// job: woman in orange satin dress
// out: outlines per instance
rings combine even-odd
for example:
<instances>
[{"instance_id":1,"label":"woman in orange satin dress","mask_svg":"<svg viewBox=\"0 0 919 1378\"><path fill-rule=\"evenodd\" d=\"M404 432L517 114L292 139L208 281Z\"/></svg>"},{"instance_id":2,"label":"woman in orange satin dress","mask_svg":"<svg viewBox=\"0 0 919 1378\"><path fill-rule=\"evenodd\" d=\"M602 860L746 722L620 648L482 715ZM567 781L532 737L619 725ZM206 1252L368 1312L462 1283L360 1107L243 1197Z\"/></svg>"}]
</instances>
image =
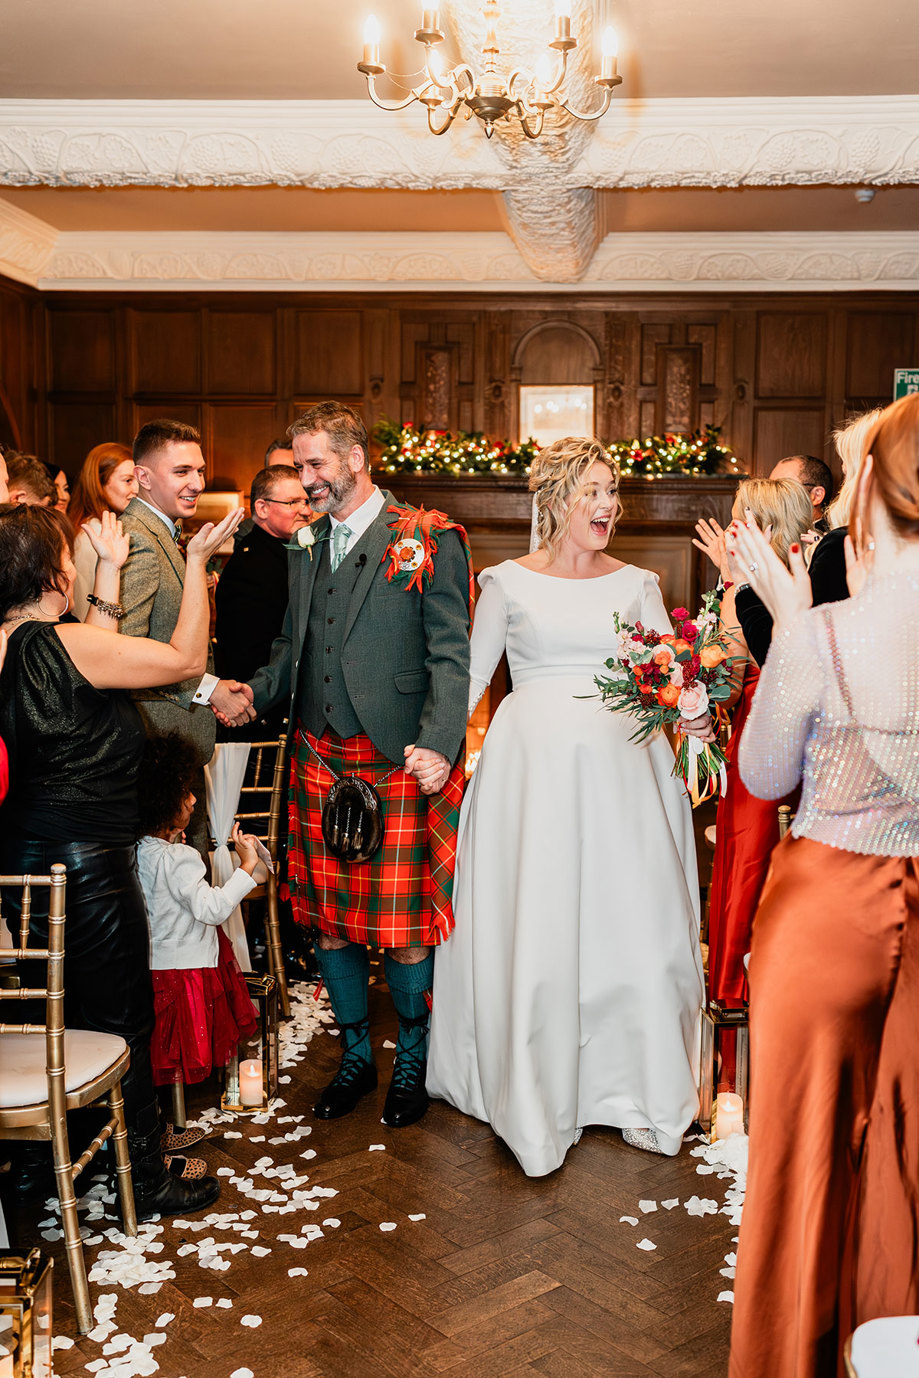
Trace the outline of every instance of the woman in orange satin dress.
<instances>
[{"instance_id":1,"label":"woman in orange satin dress","mask_svg":"<svg viewBox=\"0 0 919 1378\"><path fill-rule=\"evenodd\" d=\"M717 1000L742 1000L746 985L743 958L750 949L752 924L773 851L779 840L777 803L758 799L745 789L737 764L738 749L761 673L750 655L734 609L735 590L724 546L724 534L715 523L701 522L696 526L700 539L692 542L718 565L726 590L722 601L721 620L733 655L745 658L736 676L734 692L727 706L734 705L731 737L727 747L727 788L719 798L716 819L716 844L710 893L708 935L708 995ZM732 512L735 521L743 521L745 510L750 509L760 527L770 529L772 549L787 567L789 549L811 525L813 510L806 488L792 480L751 479L739 484Z\"/></svg>"},{"instance_id":2,"label":"woman in orange satin dress","mask_svg":"<svg viewBox=\"0 0 919 1378\"><path fill-rule=\"evenodd\" d=\"M811 609L810 585L798 550L789 576L757 529L740 527L734 539L740 566L773 615L776 629L740 750L740 768L747 787L761 797L778 799L801 780L802 795L791 834L778 846L754 923L750 973L751 1007L750 1168L738 1252L729 1378L835 1378L843 1373L841 1347L855 1326L876 1317L919 1312L919 768L919 394L886 408L868 439L855 507L854 544L848 547L851 599Z\"/></svg>"}]
</instances>

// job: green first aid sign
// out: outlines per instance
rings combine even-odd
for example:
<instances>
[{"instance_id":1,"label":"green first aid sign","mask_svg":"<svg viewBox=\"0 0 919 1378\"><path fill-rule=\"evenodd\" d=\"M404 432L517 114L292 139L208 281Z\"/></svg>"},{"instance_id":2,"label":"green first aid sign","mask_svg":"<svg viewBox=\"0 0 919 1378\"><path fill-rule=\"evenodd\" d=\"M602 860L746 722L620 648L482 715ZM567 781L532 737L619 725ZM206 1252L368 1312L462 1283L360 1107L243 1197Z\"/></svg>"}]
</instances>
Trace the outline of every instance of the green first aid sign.
<instances>
[{"instance_id":1,"label":"green first aid sign","mask_svg":"<svg viewBox=\"0 0 919 1378\"><path fill-rule=\"evenodd\" d=\"M919 368L899 368L894 370L894 389L893 400L895 401L910 394L919 393Z\"/></svg>"}]
</instances>

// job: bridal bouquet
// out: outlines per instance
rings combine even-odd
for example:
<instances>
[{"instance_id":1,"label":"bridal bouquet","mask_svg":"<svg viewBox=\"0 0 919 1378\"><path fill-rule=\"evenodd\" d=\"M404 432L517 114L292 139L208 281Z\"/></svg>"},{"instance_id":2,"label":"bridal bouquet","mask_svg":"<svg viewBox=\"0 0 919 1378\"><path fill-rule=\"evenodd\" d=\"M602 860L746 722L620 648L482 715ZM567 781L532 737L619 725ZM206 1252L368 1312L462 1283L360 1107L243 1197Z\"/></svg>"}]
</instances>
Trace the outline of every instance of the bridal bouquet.
<instances>
[{"instance_id":1,"label":"bridal bouquet","mask_svg":"<svg viewBox=\"0 0 919 1378\"><path fill-rule=\"evenodd\" d=\"M685 607L672 610L676 633L661 634L638 623L632 626L613 614L617 640L616 654L605 662L610 675L594 677L604 706L614 712L630 712L638 720L638 727L630 740L641 741L664 726L677 724L680 718L695 719L711 711L717 726L722 710L718 707L731 695L730 672L736 657L730 657L719 634L718 593L705 593L701 613L693 620ZM674 774L682 775L694 807L726 788L725 755L717 743L704 743L677 730Z\"/></svg>"}]
</instances>

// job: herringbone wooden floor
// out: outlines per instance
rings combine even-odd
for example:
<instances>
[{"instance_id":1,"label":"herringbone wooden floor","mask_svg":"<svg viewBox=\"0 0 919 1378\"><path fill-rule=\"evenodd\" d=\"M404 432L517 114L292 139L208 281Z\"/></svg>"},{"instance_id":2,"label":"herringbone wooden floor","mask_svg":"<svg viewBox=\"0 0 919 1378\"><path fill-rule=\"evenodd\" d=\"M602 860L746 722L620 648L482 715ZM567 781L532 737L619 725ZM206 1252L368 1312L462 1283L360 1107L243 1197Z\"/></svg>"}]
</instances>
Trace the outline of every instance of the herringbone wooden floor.
<instances>
[{"instance_id":1,"label":"herringbone wooden floor","mask_svg":"<svg viewBox=\"0 0 919 1378\"><path fill-rule=\"evenodd\" d=\"M735 1232L723 1215L689 1217L681 1203L695 1194L723 1199L722 1184L698 1175L686 1148L675 1161L628 1149L615 1131L589 1128L560 1171L543 1180L528 1180L489 1128L437 1103L421 1124L399 1133L380 1125L380 1116L392 1055L381 1043L396 1036L389 996L379 986L373 992L374 1037L381 1089L346 1120L324 1125L309 1117L310 1101L337 1064L338 1039L319 1034L284 1090L288 1113L306 1113L310 1138L274 1149L252 1139L281 1131L237 1121L242 1138L225 1139L219 1129L202 1148L211 1168L249 1169L265 1151L339 1193L322 1201L312 1221L334 1216L341 1224L299 1251L278 1240L279 1233L298 1233L307 1213L259 1216L251 1222L268 1254L236 1253L227 1272L204 1271L195 1256L175 1258L176 1277L153 1296L118 1289L117 1331L139 1338L154 1331L162 1312L175 1313L155 1354L161 1378L423 1378L570 1377L577 1374L607 1378L718 1378L725 1373L731 1308L716 1295L730 1285L718 1274ZM55 1355L60 1377L83 1372L104 1354L101 1344L85 1339ZM65 1266L56 1244L56 1334L76 1335ZM164 1259L202 1236L166 1221ZM38 1242L35 1212L10 1221L16 1243ZM241 1211L251 1204L228 1180L215 1211ZM676 1198L680 1207L641 1215L638 1201ZM231 1307L196 1309L191 1303L203 1294L233 1302ZM189 1110L214 1100L212 1086L189 1097ZM243 1314L263 1318L257 1329L239 1324ZM635 1247L645 1235L658 1246L647 1253ZM305 1142L317 1155L305 1163L298 1157ZM300 1264L309 1275L290 1278L287 1269ZM619 1221L622 1215L640 1217L637 1228ZM93 1284L93 1300L112 1287Z\"/></svg>"}]
</instances>

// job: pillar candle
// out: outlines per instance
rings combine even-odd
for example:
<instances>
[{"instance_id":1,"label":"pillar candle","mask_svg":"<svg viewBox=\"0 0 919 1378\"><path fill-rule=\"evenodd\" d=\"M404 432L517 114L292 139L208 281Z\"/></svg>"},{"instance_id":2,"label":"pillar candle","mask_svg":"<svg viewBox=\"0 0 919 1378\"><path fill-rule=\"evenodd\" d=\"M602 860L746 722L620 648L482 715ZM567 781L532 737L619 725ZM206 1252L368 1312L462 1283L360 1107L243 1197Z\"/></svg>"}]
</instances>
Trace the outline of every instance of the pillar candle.
<instances>
[{"instance_id":1,"label":"pillar candle","mask_svg":"<svg viewBox=\"0 0 919 1378\"><path fill-rule=\"evenodd\" d=\"M727 1092L720 1092L716 1100L715 1127L718 1139L722 1140L734 1133L744 1133L744 1106L742 1098L738 1094Z\"/></svg>"},{"instance_id":2,"label":"pillar candle","mask_svg":"<svg viewBox=\"0 0 919 1378\"><path fill-rule=\"evenodd\" d=\"M244 1106L258 1106L264 1103L262 1066L260 1061L254 1060L246 1060L239 1065L240 1104Z\"/></svg>"}]
</instances>

